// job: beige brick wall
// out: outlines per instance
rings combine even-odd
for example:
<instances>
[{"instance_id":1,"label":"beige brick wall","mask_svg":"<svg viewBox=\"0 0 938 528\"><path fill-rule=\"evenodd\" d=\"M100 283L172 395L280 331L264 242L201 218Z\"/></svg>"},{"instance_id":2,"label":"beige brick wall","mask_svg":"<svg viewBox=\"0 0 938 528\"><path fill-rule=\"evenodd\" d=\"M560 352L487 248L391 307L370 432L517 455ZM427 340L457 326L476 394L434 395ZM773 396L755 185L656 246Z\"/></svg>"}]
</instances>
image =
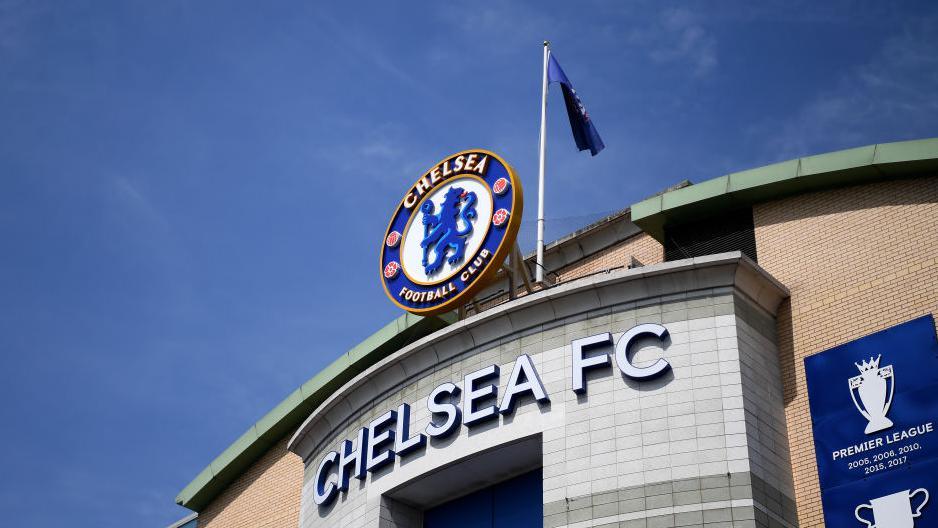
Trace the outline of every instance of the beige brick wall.
<instances>
[{"instance_id":1,"label":"beige brick wall","mask_svg":"<svg viewBox=\"0 0 938 528\"><path fill-rule=\"evenodd\" d=\"M632 256L645 265L653 264L662 262L664 258L663 247L660 243L645 233L642 233L618 243L605 251L590 256L557 271L561 282L565 282L597 272L618 267L627 267Z\"/></svg>"},{"instance_id":2,"label":"beige brick wall","mask_svg":"<svg viewBox=\"0 0 938 528\"><path fill-rule=\"evenodd\" d=\"M644 265L656 264L664 261L664 253L663 246L652 237L644 233L639 233L613 245L605 250L591 255L558 270L550 270L547 278L556 283L568 282L591 274L617 268L626 268L630 262L633 256ZM480 304L480 311L488 310L509 300L508 293L486 300ZM525 288L518 286L516 293L519 298L527 294ZM534 284L534 291L540 291L540 287ZM477 313L473 307L471 313Z\"/></svg>"},{"instance_id":3,"label":"beige brick wall","mask_svg":"<svg viewBox=\"0 0 938 528\"><path fill-rule=\"evenodd\" d=\"M300 457L286 449L289 436L277 441L270 450L234 482L208 506L199 513L198 528L294 528L298 526L304 467Z\"/></svg>"},{"instance_id":4,"label":"beige brick wall","mask_svg":"<svg viewBox=\"0 0 938 528\"><path fill-rule=\"evenodd\" d=\"M808 194L756 206L753 211L759 264L791 290L791 298L778 310L779 343L789 437L801 527L824 526L804 375L805 357L921 315L938 311L938 177L921 179L887 182Z\"/></svg>"}]
</instances>

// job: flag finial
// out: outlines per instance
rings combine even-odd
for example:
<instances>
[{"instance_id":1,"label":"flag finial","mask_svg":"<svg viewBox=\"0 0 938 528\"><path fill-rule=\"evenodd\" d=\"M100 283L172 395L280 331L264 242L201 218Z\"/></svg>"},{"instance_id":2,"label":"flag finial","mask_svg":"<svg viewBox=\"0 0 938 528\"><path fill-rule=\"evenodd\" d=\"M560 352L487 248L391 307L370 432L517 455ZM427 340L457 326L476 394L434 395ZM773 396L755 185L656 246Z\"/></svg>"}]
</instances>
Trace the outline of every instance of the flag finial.
<instances>
[{"instance_id":1,"label":"flag finial","mask_svg":"<svg viewBox=\"0 0 938 528\"><path fill-rule=\"evenodd\" d=\"M545 47L549 47L550 46L550 42L548 40L544 40L543 43L543 44Z\"/></svg>"}]
</instances>

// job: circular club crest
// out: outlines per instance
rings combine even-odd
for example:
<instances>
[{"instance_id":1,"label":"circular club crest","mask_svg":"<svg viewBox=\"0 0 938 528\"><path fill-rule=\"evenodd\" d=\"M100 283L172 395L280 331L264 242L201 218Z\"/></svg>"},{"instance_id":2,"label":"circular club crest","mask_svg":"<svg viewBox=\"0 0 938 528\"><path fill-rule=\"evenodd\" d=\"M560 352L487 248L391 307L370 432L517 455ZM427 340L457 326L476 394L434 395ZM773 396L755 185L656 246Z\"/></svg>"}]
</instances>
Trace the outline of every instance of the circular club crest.
<instances>
[{"instance_id":1,"label":"circular club crest","mask_svg":"<svg viewBox=\"0 0 938 528\"><path fill-rule=\"evenodd\" d=\"M468 302L496 273L514 245L522 214L522 189L513 169L494 153L483 150L469 150L454 154L429 169L409 188L396 210L386 230L380 258L381 279L386 293L395 304L411 313L429 315L452 310Z\"/></svg>"}]
</instances>

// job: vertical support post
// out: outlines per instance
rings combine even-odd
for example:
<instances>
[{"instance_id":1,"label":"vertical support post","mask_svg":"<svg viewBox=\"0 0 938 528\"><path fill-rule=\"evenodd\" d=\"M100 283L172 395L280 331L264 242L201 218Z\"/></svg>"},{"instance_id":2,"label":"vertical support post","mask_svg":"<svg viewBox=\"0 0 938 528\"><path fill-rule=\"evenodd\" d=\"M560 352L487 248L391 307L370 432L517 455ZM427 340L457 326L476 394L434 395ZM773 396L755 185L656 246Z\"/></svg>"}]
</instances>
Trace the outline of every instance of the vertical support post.
<instances>
[{"instance_id":1,"label":"vertical support post","mask_svg":"<svg viewBox=\"0 0 938 528\"><path fill-rule=\"evenodd\" d=\"M516 291L515 279L516 269L514 263L514 256L510 254L508 266L503 268L506 272L507 277L508 281L508 288L509 300L513 300L516 298L515 289Z\"/></svg>"},{"instance_id":2,"label":"vertical support post","mask_svg":"<svg viewBox=\"0 0 938 528\"><path fill-rule=\"evenodd\" d=\"M515 272L518 273L525 288L528 294L533 293L534 290L532 285L529 271L525 263L525 259L517 242L516 242L512 251L515 257Z\"/></svg>"}]
</instances>

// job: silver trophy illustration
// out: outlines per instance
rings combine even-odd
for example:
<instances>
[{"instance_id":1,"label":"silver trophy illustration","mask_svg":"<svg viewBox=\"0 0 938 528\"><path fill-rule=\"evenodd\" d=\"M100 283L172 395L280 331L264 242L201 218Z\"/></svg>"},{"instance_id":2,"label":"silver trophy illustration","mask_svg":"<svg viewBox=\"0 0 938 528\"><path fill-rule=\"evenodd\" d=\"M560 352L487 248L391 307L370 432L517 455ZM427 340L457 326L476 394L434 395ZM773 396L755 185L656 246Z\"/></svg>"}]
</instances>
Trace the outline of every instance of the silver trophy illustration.
<instances>
[{"instance_id":1,"label":"silver trophy illustration","mask_svg":"<svg viewBox=\"0 0 938 528\"><path fill-rule=\"evenodd\" d=\"M889 365L881 368L879 366L881 355L874 359L871 357L869 362L864 361L860 364L855 363L861 374L849 379L849 385L851 397L857 409L869 422L865 430L865 434L871 434L892 427L893 422L886 417L893 400L895 385L893 366ZM859 403L856 395L859 394ZM887 383L887 379L892 381Z\"/></svg>"},{"instance_id":2,"label":"silver trophy illustration","mask_svg":"<svg viewBox=\"0 0 938 528\"><path fill-rule=\"evenodd\" d=\"M913 528L915 524L914 519L919 517L929 498L929 492L924 488L920 488L913 491L905 490L871 500L869 504L861 504L855 508L855 518L865 524L867 528ZM924 493L924 499L913 511L912 498L919 493ZM861 511L865 509L872 509L873 517L872 521L866 519L861 516Z\"/></svg>"}]
</instances>

